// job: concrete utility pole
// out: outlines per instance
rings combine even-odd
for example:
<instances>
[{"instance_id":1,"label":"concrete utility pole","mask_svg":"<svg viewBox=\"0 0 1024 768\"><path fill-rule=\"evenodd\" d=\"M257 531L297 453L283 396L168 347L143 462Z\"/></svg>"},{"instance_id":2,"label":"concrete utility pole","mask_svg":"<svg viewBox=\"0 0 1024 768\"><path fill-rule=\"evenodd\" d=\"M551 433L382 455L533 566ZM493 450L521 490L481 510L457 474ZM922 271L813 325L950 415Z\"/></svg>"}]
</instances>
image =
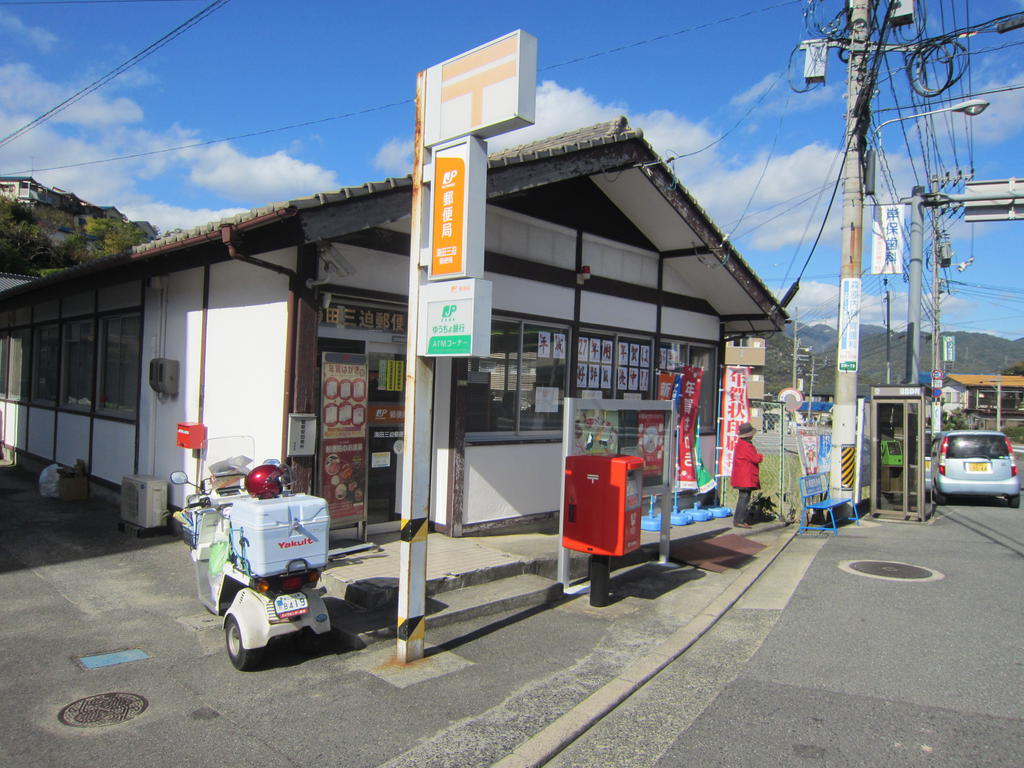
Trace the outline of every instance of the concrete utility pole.
<instances>
[{"instance_id":1,"label":"concrete utility pole","mask_svg":"<svg viewBox=\"0 0 1024 768\"><path fill-rule=\"evenodd\" d=\"M932 370L944 370L940 352L940 325L941 289L940 272L944 239L940 224L940 209L932 209L933 235L932 264L932 329L931 348ZM931 428L933 434L938 434L941 430L942 405L940 397L932 397ZM932 178L932 194L937 194L939 190L939 183L937 178Z\"/></svg>"},{"instance_id":2,"label":"concrete utility pole","mask_svg":"<svg viewBox=\"0 0 1024 768\"><path fill-rule=\"evenodd\" d=\"M797 389L797 361L799 345L798 328L798 310L794 310L793 327L793 351L792 374L792 388Z\"/></svg>"},{"instance_id":3,"label":"concrete utility pole","mask_svg":"<svg viewBox=\"0 0 1024 768\"><path fill-rule=\"evenodd\" d=\"M859 356L859 304L863 231L863 142L868 119L870 94L862 94L866 79L872 2L868 0L850 0L849 8L850 40L848 68L847 105L843 178L843 206L840 273L841 293L838 329L839 335L832 432L833 455L838 455L843 447L855 445L857 400L857 372ZM832 461L830 486L832 495L838 498L842 493L841 461ZM844 306L845 285L852 286L848 298L857 306Z\"/></svg>"}]
</instances>

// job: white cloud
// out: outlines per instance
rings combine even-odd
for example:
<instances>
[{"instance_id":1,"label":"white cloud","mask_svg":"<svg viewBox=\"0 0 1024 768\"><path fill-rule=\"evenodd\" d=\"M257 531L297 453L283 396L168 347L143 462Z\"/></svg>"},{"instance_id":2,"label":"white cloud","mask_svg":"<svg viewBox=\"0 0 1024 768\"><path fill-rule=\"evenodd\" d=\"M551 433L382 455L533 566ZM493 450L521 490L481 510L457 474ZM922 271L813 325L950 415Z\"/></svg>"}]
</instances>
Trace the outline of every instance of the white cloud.
<instances>
[{"instance_id":1,"label":"white cloud","mask_svg":"<svg viewBox=\"0 0 1024 768\"><path fill-rule=\"evenodd\" d=\"M374 167L391 176L405 176L411 172L413 160L413 141L409 139L392 138L387 141L376 154L372 162Z\"/></svg>"},{"instance_id":2,"label":"white cloud","mask_svg":"<svg viewBox=\"0 0 1024 768\"><path fill-rule=\"evenodd\" d=\"M56 35L40 27L28 26L17 17L6 11L0 10L0 28L9 33L12 38L25 40L44 53L51 51L58 39Z\"/></svg>"},{"instance_id":3,"label":"white cloud","mask_svg":"<svg viewBox=\"0 0 1024 768\"><path fill-rule=\"evenodd\" d=\"M744 91L732 97L729 103L736 106L745 106L755 101L768 91L774 87L779 79L778 73L769 73L758 82Z\"/></svg>"},{"instance_id":4,"label":"white cloud","mask_svg":"<svg viewBox=\"0 0 1024 768\"><path fill-rule=\"evenodd\" d=\"M30 66L19 63L0 66L0 118L6 133L17 129L53 108L80 89L77 85L59 86L42 78ZM136 102L126 97L109 98L95 91L56 114L50 120L54 123L91 128L105 128L124 123L136 123L142 120L143 112Z\"/></svg>"},{"instance_id":5,"label":"white cloud","mask_svg":"<svg viewBox=\"0 0 1024 768\"><path fill-rule=\"evenodd\" d=\"M187 230L206 223L230 217L246 211L242 208L228 208L217 210L204 208L198 209L190 209L149 200L144 198L124 203L118 207L132 221L148 221L159 226L162 234L178 229Z\"/></svg>"},{"instance_id":6,"label":"white cloud","mask_svg":"<svg viewBox=\"0 0 1024 768\"><path fill-rule=\"evenodd\" d=\"M272 200L280 200L338 188L339 184L335 173L316 165L298 160L281 151L259 157L243 155L228 143L181 152L182 156L191 162L190 180L198 186L232 199L260 204Z\"/></svg>"}]
</instances>

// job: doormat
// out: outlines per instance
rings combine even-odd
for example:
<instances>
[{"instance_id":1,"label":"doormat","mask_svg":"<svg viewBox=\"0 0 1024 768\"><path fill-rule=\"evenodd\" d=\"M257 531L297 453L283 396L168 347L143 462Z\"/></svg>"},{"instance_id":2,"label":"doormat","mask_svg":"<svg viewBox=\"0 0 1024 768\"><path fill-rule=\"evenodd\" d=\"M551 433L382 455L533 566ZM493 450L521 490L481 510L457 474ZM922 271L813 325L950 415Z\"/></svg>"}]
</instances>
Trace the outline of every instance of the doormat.
<instances>
[{"instance_id":1,"label":"doormat","mask_svg":"<svg viewBox=\"0 0 1024 768\"><path fill-rule=\"evenodd\" d=\"M709 571L723 572L728 568L739 568L767 546L743 536L732 534L727 534L703 540L683 539L672 542L670 549L671 559Z\"/></svg>"}]
</instances>

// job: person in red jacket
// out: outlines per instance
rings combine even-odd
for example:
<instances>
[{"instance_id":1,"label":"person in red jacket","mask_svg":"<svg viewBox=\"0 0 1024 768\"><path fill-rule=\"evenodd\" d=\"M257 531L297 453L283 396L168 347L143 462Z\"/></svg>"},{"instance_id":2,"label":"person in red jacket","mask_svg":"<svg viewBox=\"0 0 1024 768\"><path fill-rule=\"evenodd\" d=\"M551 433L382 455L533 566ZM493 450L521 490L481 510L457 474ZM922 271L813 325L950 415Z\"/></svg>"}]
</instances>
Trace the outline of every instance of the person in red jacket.
<instances>
[{"instance_id":1,"label":"person in red jacket","mask_svg":"<svg viewBox=\"0 0 1024 768\"><path fill-rule=\"evenodd\" d=\"M764 456L757 451L752 442L752 438L755 433L754 427L749 423L744 423L739 426L738 435L734 450L731 484L739 492L734 517L734 527L745 528L751 527L748 517L748 508L752 490L760 489L759 474L759 466Z\"/></svg>"}]
</instances>

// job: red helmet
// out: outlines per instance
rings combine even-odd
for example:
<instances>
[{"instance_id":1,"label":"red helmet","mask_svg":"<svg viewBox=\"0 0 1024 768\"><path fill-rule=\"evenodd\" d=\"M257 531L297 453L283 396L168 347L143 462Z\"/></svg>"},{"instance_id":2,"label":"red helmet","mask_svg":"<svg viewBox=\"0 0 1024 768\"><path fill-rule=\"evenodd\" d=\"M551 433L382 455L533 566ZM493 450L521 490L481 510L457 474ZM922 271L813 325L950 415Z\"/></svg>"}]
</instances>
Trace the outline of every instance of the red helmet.
<instances>
[{"instance_id":1,"label":"red helmet","mask_svg":"<svg viewBox=\"0 0 1024 768\"><path fill-rule=\"evenodd\" d=\"M246 491L255 498L262 499L276 498L282 494L284 487L290 483L290 474L284 466L266 463L256 467L247 474L245 480Z\"/></svg>"}]
</instances>

